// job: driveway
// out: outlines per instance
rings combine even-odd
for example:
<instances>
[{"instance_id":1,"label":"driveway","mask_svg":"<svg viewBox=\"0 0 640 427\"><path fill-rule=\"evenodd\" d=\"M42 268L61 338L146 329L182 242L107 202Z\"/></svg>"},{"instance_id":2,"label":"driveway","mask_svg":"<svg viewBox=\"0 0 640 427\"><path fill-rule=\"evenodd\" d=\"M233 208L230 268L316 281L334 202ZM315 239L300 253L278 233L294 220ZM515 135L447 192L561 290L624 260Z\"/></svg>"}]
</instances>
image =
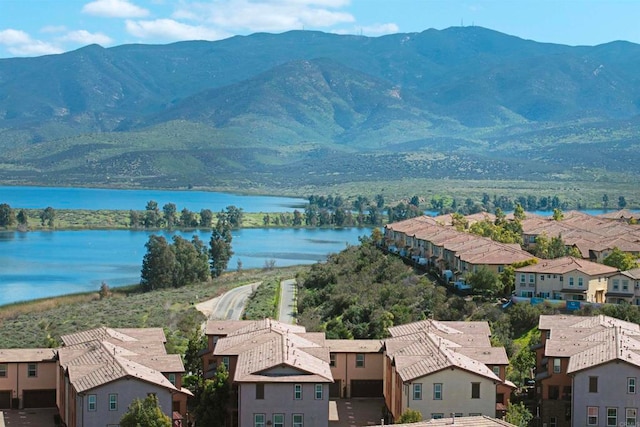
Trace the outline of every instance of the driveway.
<instances>
[{"instance_id":1,"label":"driveway","mask_svg":"<svg viewBox=\"0 0 640 427\"><path fill-rule=\"evenodd\" d=\"M2 412L4 416L4 425L0 418L0 427L47 427L55 427L54 419L54 415L57 414L57 409L50 408L52 409L36 409L14 410L7 409Z\"/></svg>"},{"instance_id":2,"label":"driveway","mask_svg":"<svg viewBox=\"0 0 640 427\"><path fill-rule=\"evenodd\" d=\"M297 323L295 315L295 311L296 279L288 279L281 281L281 292L280 299L279 316L278 318L281 322L294 325Z\"/></svg>"},{"instance_id":3,"label":"driveway","mask_svg":"<svg viewBox=\"0 0 640 427\"><path fill-rule=\"evenodd\" d=\"M207 316L208 319L215 320L240 320L245 305L248 298L261 282L257 282L235 288L213 299L196 304L196 308Z\"/></svg>"},{"instance_id":4,"label":"driveway","mask_svg":"<svg viewBox=\"0 0 640 427\"><path fill-rule=\"evenodd\" d=\"M350 399L340 399L336 400L338 416L339 420L330 422L330 427L356 427L372 425L381 425L382 421L384 402L384 398L352 398Z\"/></svg>"}]
</instances>

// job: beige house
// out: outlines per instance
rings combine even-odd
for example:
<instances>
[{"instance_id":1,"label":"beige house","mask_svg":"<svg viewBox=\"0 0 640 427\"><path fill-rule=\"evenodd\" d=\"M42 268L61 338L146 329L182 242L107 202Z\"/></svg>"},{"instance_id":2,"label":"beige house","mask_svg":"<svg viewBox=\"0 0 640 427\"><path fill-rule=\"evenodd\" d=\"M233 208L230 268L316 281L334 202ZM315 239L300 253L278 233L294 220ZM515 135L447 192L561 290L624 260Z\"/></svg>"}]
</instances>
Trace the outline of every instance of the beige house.
<instances>
[{"instance_id":1,"label":"beige house","mask_svg":"<svg viewBox=\"0 0 640 427\"><path fill-rule=\"evenodd\" d=\"M490 341L490 330L487 322L446 322L428 320L389 328L390 338L385 340L384 391L385 402L391 419L396 421L407 408L420 411L424 419L442 418L453 414L457 416L493 416L503 414L509 399L510 392L515 386L504 378L508 361L504 347L492 347Z\"/></svg>"},{"instance_id":2,"label":"beige house","mask_svg":"<svg viewBox=\"0 0 640 427\"><path fill-rule=\"evenodd\" d=\"M29 408L56 407L56 368L55 353L53 349L43 349L0 349L0 409L16 409Z\"/></svg>"},{"instance_id":3,"label":"beige house","mask_svg":"<svg viewBox=\"0 0 640 427\"><path fill-rule=\"evenodd\" d=\"M515 294L522 297L535 297L593 302L600 303L604 302L608 284L608 277L618 272L616 268L572 257L564 257L550 260L541 260L536 264L515 269Z\"/></svg>"},{"instance_id":4,"label":"beige house","mask_svg":"<svg viewBox=\"0 0 640 427\"><path fill-rule=\"evenodd\" d=\"M615 304L626 303L636 305L640 305L640 268L619 272L618 272L609 277L608 278L608 286L606 296L606 302Z\"/></svg>"},{"instance_id":5,"label":"beige house","mask_svg":"<svg viewBox=\"0 0 640 427\"><path fill-rule=\"evenodd\" d=\"M329 348L330 354L330 365L334 383L330 385L330 396L334 398L383 397L383 364L384 360L383 347L383 342L379 340L357 340L335 339L333 340L326 340L326 344Z\"/></svg>"},{"instance_id":6,"label":"beige house","mask_svg":"<svg viewBox=\"0 0 640 427\"><path fill-rule=\"evenodd\" d=\"M173 426L182 426L186 410L186 398L192 393L181 387L181 379L184 369L180 355L166 353L165 346L166 339L162 328L128 329L115 329L103 327L68 335L62 336L63 347L57 350L58 370L58 406L61 417L67 427L101 427L107 425L118 425L120 420L134 399L144 399L150 392L156 395L164 413L173 419Z\"/></svg>"},{"instance_id":7,"label":"beige house","mask_svg":"<svg viewBox=\"0 0 640 427\"><path fill-rule=\"evenodd\" d=\"M288 425L299 427L327 427L329 422L329 387L333 382L330 364L330 353L323 333L307 333L304 327L282 323L271 319L254 321L209 321L206 328L210 347L203 356L207 372L212 372L213 367L221 363L227 366L234 391L230 409L229 424L233 426L251 427L270 425L277 427Z\"/></svg>"}]
</instances>

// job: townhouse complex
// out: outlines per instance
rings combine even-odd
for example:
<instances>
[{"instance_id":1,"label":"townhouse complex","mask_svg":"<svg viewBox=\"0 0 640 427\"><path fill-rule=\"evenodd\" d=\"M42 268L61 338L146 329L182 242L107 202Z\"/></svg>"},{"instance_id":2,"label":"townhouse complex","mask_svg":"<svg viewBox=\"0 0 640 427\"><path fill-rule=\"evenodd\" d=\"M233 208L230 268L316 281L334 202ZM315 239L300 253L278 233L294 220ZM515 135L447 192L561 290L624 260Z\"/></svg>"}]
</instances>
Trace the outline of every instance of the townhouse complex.
<instances>
[{"instance_id":1,"label":"townhouse complex","mask_svg":"<svg viewBox=\"0 0 640 427\"><path fill-rule=\"evenodd\" d=\"M57 349L0 349L0 409L19 409L57 407L61 421L68 427L91 427L118 426L121 419L134 399L143 399L149 394L155 394L164 413L172 419L174 427L187 426L183 421L187 413L187 398L192 393L181 385L184 368L180 355L166 353L165 347L166 339L162 328L116 329L102 327L61 337L64 345Z\"/></svg>"},{"instance_id":2,"label":"townhouse complex","mask_svg":"<svg viewBox=\"0 0 640 427\"><path fill-rule=\"evenodd\" d=\"M536 346L536 391L541 427L598 426L621 426L632 427L638 424L638 410L640 406L640 392L637 387L640 376L640 325L604 316L585 317L558 315L541 315L538 323L541 333L541 343Z\"/></svg>"},{"instance_id":3,"label":"townhouse complex","mask_svg":"<svg viewBox=\"0 0 640 427\"><path fill-rule=\"evenodd\" d=\"M535 260L534 264L514 269L516 273L514 295L521 297L596 303L629 303L640 306L640 269L621 271L601 263L616 248L640 258L640 226L629 224L623 211L598 218L572 210L560 221L549 218L531 215L521 221L523 245L498 243L488 238L457 230L453 225L452 215L436 217L423 216L402 221L385 226L383 246L389 251L411 259L416 263L439 272L450 272L453 280L484 267L499 274L509 265ZM538 236L561 237L565 245L577 249L582 257L564 257L552 260L539 259L532 255ZM494 220L495 216L488 214L477 214L466 217L469 222L484 220Z\"/></svg>"},{"instance_id":4,"label":"townhouse complex","mask_svg":"<svg viewBox=\"0 0 640 427\"><path fill-rule=\"evenodd\" d=\"M228 426L261 427L268 425L275 427L325 427L336 420L335 402L329 399L363 397L383 397L385 406L380 415L390 421L395 421L409 408L420 411L425 419L459 416L503 416L514 385L505 379L508 361L504 347L491 347L488 322L452 322L428 320L389 328L390 338L383 340L327 340L323 333L306 332L304 327L285 324L269 319L256 321L209 321L206 330L208 349L202 353L205 376L212 375L220 363L228 367L233 390L228 419Z\"/></svg>"}]
</instances>

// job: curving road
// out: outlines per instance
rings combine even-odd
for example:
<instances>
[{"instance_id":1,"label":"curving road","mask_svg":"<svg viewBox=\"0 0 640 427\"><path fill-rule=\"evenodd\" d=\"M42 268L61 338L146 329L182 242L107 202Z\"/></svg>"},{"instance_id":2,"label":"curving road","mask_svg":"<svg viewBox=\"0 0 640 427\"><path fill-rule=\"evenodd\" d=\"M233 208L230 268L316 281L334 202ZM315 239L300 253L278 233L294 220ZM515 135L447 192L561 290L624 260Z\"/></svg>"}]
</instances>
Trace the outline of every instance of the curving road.
<instances>
[{"instance_id":1,"label":"curving road","mask_svg":"<svg viewBox=\"0 0 640 427\"><path fill-rule=\"evenodd\" d=\"M245 305L248 298L251 294L262 282L257 282L235 288L213 299L197 304L196 308L207 316L210 320L240 320Z\"/></svg>"},{"instance_id":2,"label":"curving road","mask_svg":"<svg viewBox=\"0 0 640 427\"><path fill-rule=\"evenodd\" d=\"M279 313L279 321L286 323L295 325L297 322L295 315L296 309L295 303L296 289L296 279L289 279L281 281L281 289Z\"/></svg>"}]
</instances>

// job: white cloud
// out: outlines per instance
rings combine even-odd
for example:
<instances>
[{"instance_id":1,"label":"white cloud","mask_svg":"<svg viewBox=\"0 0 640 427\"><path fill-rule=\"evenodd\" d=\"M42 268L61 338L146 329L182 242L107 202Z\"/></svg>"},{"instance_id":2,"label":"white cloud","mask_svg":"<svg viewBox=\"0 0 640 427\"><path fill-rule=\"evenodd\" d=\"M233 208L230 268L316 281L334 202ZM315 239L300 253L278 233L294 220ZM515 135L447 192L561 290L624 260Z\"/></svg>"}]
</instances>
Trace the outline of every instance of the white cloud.
<instances>
[{"instance_id":1,"label":"white cloud","mask_svg":"<svg viewBox=\"0 0 640 427\"><path fill-rule=\"evenodd\" d=\"M0 31L0 44L7 46L7 51L13 55L18 56L35 56L40 55L61 53L62 49L53 44L33 39L26 32L18 30L9 29Z\"/></svg>"},{"instance_id":2,"label":"white cloud","mask_svg":"<svg viewBox=\"0 0 640 427\"><path fill-rule=\"evenodd\" d=\"M66 31L67 31L67 27L66 27L62 25L58 26L50 25L51 26L46 26L40 29L40 32L45 33L62 33Z\"/></svg>"},{"instance_id":3,"label":"white cloud","mask_svg":"<svg viewBox=\"0 0 640 427\"><path fill-rule=\"evenodd\" d=\"M229 36L228 34L208 28L204 26L192 26L169 19L161 19L150 21L138 21L126 20L126 30L133 36L143 39L159 39L172 41L191 40L218 40Z\"/></svg>"},{"instance_id":4,"label":"white cloud","mask_svg":"<svg viewBox=\"0 0 640 427\"><path fill-rule=\"evenodd\" d=\"M106 35L101 33L91 33L85 30L78 30L76 31L72 31L57 39L63 42L72 42L77 43L82 45L97 44L104 46L113 43L112 39Z\"/></svg>"},{"instance_id":5,"label":"white cloud","mask_svg":"<svg viewBox=\"0 0 640 427\"><path fill-rule=\"evenodd\" d=\"M118 18L139 18L149 16L149 11L132 3L127 0L96 0L86 4L82 7L82 12L87 14L105 17Z\"/></svg>"},{"instance_id":6,"label":"white cloud","mask_svg":"<svg viewBox=\"0 0 640 427\"><path fill-rule=\"evenodd\" d=\"M354 16L338 9L349 4L349 0L212 0L207 2L183 2L173 15L175 19L187 19L212 24L231 33L265 31L282 31L307 28L317 29L330 27L339 24L355 22Z\"/></svg>"}]
</instances>

